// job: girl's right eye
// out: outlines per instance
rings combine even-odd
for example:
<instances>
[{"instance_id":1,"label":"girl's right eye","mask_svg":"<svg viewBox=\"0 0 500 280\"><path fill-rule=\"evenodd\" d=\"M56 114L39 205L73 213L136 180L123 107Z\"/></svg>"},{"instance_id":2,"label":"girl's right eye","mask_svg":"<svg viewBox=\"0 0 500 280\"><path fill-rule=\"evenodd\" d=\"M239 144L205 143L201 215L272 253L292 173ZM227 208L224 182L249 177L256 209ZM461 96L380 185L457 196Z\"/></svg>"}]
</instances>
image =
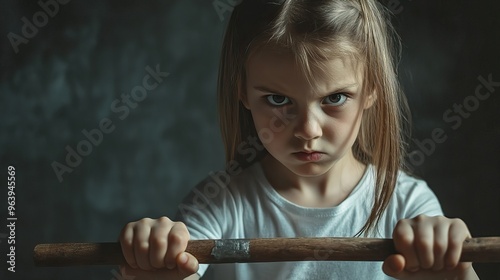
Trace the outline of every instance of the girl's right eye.
<instances>
[{"instance_id":1,"label":"girl's right eye","mask_svg":"<svg viewBox=\"0 0 500 280\"><path fill-rule=\"evenodd\" d=\"M269 103L274 106L282 106L287 104L291 102L290 101L289 98L281 95L271 94L273 95L267 95L266 98Z\"/></svg>"}]
</instances>

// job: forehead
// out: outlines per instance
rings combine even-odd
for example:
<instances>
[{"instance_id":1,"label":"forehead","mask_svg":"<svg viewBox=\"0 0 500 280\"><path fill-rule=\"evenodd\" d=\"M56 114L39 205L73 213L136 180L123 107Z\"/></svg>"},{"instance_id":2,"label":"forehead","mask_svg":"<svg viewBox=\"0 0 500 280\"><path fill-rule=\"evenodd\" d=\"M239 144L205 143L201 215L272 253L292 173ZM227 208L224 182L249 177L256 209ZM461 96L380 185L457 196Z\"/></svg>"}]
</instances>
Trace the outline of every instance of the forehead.
<instances>
[{"instance_id":1,"label":"forehead","mask_svg":"<svg viewBox=\"0 0 500 280\"><path fill-rule=\"evenodd\" d=\"M262 86L268 86L289 91L305 91L318 94L327 93L333 89L355 84L361 84L362 78L362 73L361 64L354 57L345 55L336 55L326 59L304 59L289 51L270 48L264 48L256 51L250 55L247 61L246 66L247 83Z\"/></svg>"}]
</instances>

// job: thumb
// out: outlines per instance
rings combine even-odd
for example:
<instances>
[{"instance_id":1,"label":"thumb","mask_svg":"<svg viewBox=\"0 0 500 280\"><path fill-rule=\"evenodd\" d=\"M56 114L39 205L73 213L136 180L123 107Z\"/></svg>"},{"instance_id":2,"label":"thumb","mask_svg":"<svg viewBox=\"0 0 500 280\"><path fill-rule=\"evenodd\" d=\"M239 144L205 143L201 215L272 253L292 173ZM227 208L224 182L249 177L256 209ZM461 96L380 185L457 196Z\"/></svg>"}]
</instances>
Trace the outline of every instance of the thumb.
<instances>
[{"instance_id":1,"label":"thumb","mask_svg":"<svg viewBox=\"0 0 500 280\"><path fill-rule=\"evenodd\" d=\"M176 261L177 263L177 267L180 275L186 277L191 275L197 272L199 267L199 265L198 261L192 254L185 252L178 254Z\"/></svg>"},{"instance_id":2,"label":"thumb","mask_svg":"<svg viewBox=\"0 0 500 280\"><path fill-rule=\"evenodd\" d=\"M400 254L394 254L387 257L387 258L384 262L382 268L383 272L389 276L394 277L392 278L397 278L401 277L404 273L404 269L406 262L404 257Z\"/></svg>"}]
</instances>

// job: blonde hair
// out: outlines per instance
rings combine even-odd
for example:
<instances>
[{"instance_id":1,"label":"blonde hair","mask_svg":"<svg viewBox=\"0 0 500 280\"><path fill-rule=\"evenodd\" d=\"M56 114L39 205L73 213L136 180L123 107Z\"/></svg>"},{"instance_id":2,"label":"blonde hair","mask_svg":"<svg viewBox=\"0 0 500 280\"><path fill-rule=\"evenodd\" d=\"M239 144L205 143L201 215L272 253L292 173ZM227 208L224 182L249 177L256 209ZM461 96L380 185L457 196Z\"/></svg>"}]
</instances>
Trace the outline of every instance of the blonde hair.
<instances>
[{"instance_id":1,"label":"blonde hair","mask_svg":"<svg viewBox=\"0 0 500 280\"><path fill-rule=\"evenodd\" d=\"M333 56L352 56L363 68L363 93L373 93L376 99L372 107L364 112L359 134L352 149L356 158L366 164L372 164L376 170L375 194L373 207L365 225L361 228L357 235L374 230L389 202L394 190L399 169L404 168L406 121L409 116L407 104L397 79L394 55L397 45L393 42L399 42L389 22L389 14L386 9L374 0L245 0L233 10L223 43L218 84L218 97L220 124L227 162L236 161L240 164L244 163L242 156L237 153L238 145L245 142L247 137L257 135L250 112L243 105L240 100L240 95L244 93L246 61L251 54L261 47L271 47L291 50L312 84L314 81L314 75L321 71L323 62Z\"/></svg>"}]
</instances>

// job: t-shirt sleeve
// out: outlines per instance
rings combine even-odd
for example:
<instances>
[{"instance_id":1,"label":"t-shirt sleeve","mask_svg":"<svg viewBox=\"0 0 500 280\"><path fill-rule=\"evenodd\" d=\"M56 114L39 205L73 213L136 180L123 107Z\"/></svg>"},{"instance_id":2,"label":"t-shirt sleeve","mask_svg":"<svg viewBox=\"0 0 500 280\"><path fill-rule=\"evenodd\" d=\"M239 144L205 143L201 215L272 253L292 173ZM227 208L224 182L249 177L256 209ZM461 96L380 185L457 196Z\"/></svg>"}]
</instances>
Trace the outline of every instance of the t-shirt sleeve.
<instances>
[{"instance_id":1,"label":"t-shirt sleeve","mask_svg":"<svg viewBox=\"0 0 500 280\"><path fill-rule=\"evenodd\" d=\"M230 220L227 216L226 206L226 202L228 195L226 187L218 185L213 179L207 178L196 186L185 198L179 206L176 216L176 220L181 221L185 224L189 231L191 240L216 239L221 239L225 228L227 226L225 221ZM200 264L198 272L199 277L203 276L208 268L208 264Z\"/></svg>"},{"instance_id":2,"label":"t-shirt sleeve","mask_svg":"<svg viewBox=\"0 0 500 280\"><path fill-rule=\"evenodd\" d=\"M398 198L400 209L400 219L408 219L413 218L419 215L436 216L442 216L443 212L438 199L434 193L430 188L425 181L411 177L406 174L403 174L398 182L396 189L396 194Z\"/></svg>"}]
</instances>

